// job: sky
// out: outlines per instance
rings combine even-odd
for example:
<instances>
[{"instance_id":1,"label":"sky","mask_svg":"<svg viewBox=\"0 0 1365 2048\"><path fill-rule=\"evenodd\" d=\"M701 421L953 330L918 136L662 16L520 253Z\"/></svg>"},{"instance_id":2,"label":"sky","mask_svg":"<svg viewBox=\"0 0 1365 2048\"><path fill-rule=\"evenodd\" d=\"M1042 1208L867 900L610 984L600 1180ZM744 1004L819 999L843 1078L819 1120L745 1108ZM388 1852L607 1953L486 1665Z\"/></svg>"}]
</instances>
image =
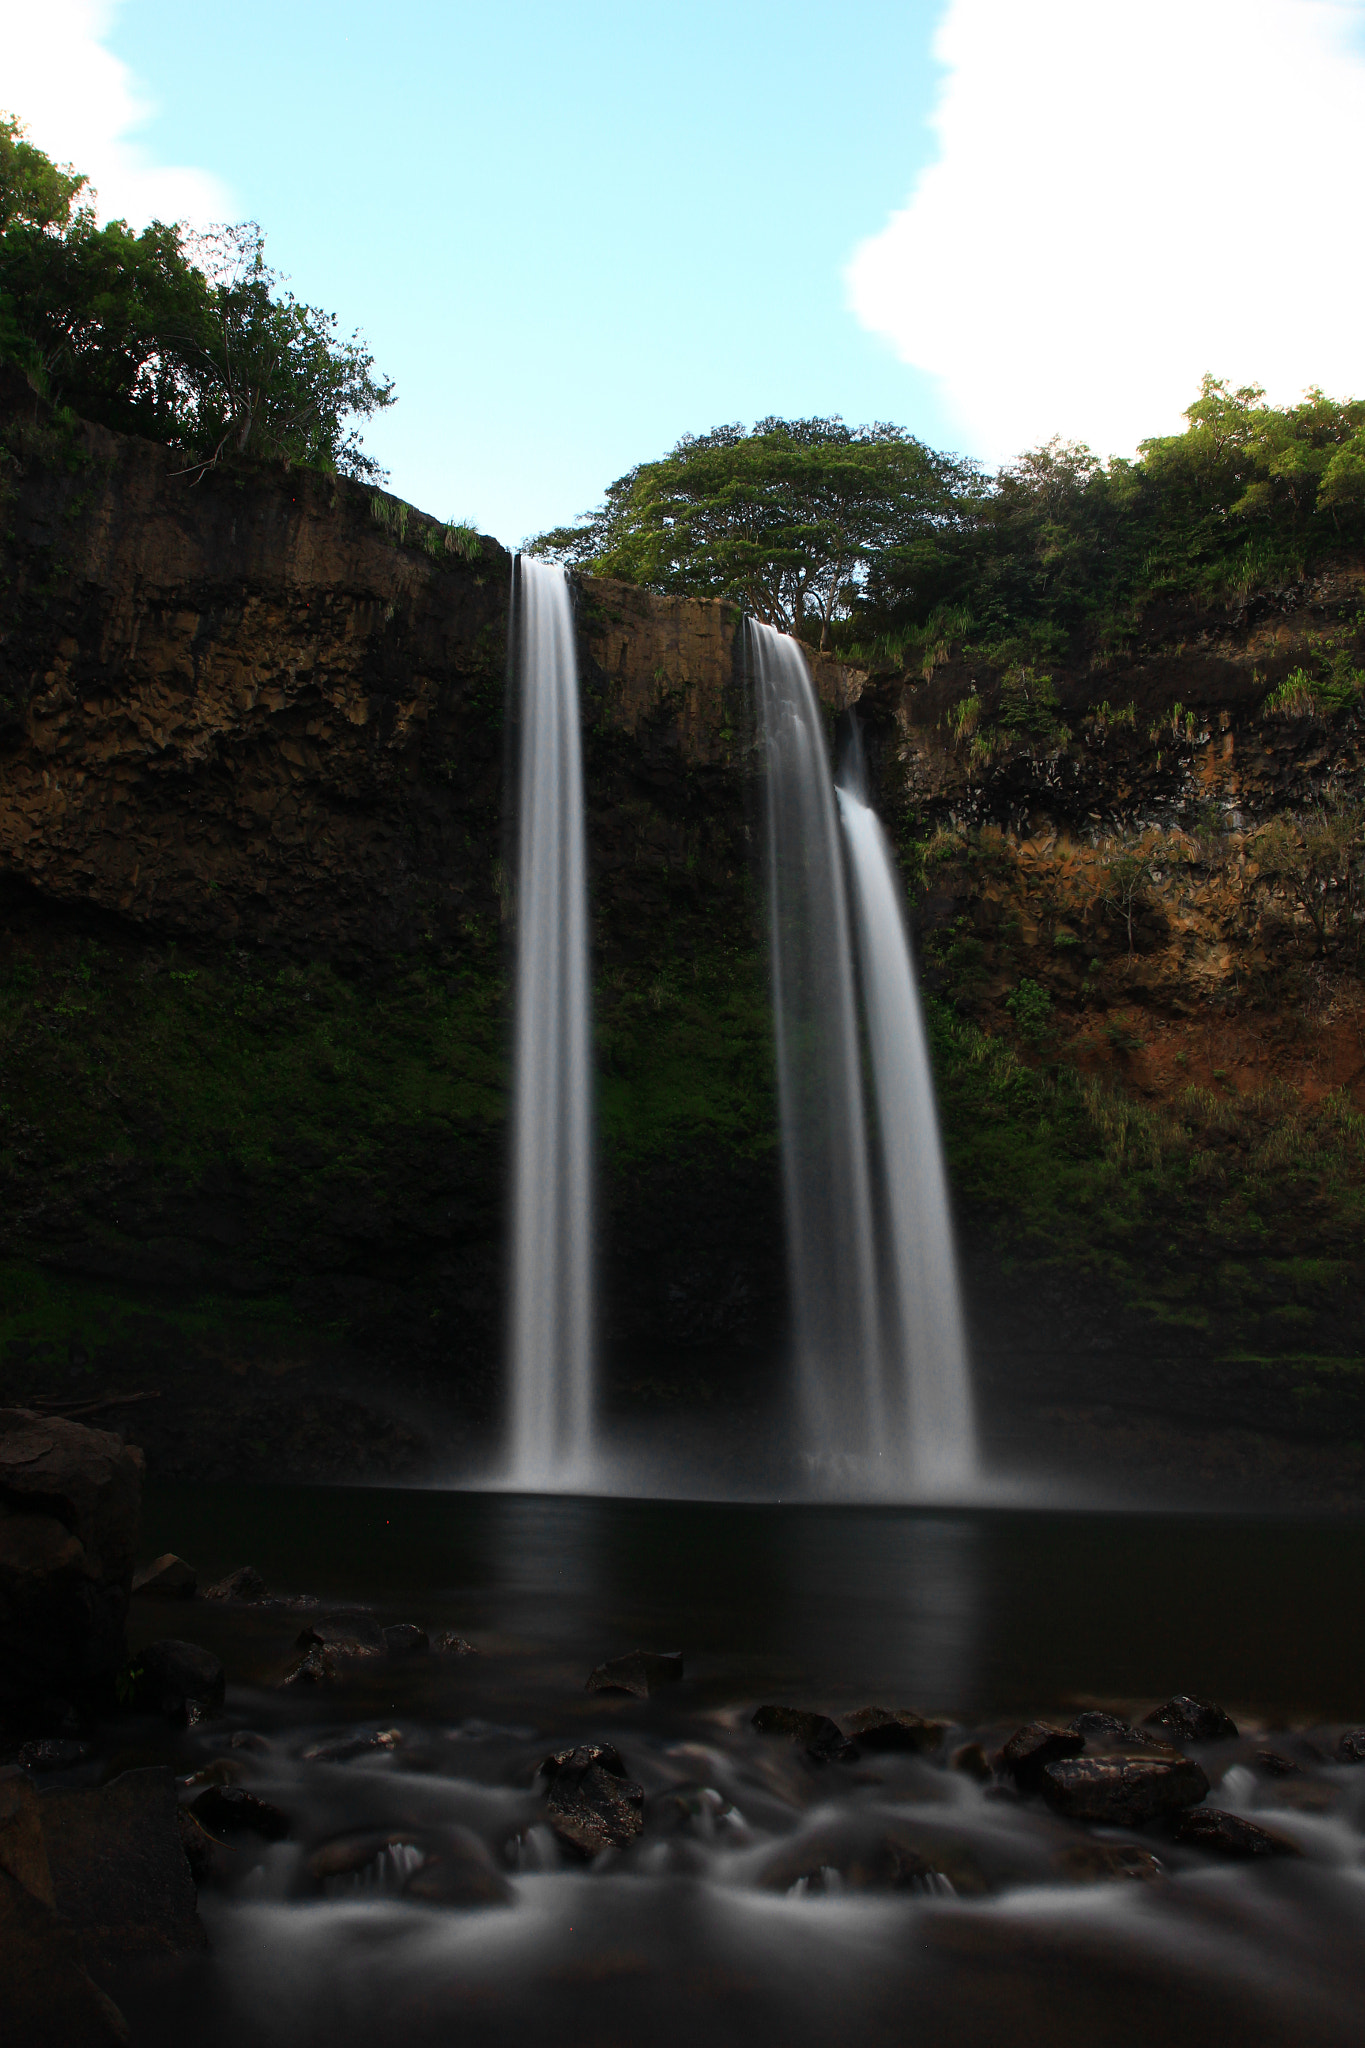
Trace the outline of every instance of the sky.
<instances>
[{"instance_id":1,"label":"sky","mask_svg":"<svg viewBox=\"0 0 1365 2048\"><path fill-rule=\"evenodd\" d=\"M1318 382L1335 395L1365 394L1365 267L1357 261L1365 120L1365 0L783 0L691 0L689 7L462 0L233 0L0 0L0 108L20 114L41 147L93 175L102 217L258 220L272 261L299 294L362 330L401 401L365 435L396 491L438 516L470 519L509 543L582 512L631 464L724 421L837 413L854 423L882 419L993 465L1057 433L1125 454L1145 435L1176 430L1205 370L1263 384L1281 401Z\"/></svg>"}]
</instances>

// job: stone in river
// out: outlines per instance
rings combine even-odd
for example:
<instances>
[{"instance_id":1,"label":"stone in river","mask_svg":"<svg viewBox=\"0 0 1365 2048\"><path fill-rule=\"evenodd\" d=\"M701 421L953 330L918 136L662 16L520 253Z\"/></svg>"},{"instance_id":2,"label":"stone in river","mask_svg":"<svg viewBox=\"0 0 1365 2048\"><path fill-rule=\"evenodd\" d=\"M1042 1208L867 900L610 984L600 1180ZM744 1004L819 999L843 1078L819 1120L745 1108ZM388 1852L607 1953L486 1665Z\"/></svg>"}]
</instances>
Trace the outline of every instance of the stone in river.
<instances>
[{"instance_id":1,"label":"stone in river","mask_svg":"<svg viewBox=\"0 0 1365 2048\"><path fill-rule=\"evenodd\" d=\"M1226 1858L1242 1860L1270 1856L1300 1856L1302 1852L1297 1844L1240 1817L1218 1809L1201 1806L1182 1814L1173 1829L1174 1838L1183 1844L1198 1847Z\"/></svg>"},{"instance_id":2,"label":"stone in river","mask_svg":"<svg viewBox=\"0 0 1365 2048\"><path fill-rule=\"evenodd\" d=\"M1340 1738L1336 1752L1336 1760L1343 1763L1352 1764L1365 1763L1365 1726L1347 1732Z\"/></svg>"},{"instance_id":3,"label":"stone in river","mask_svg":"<svg viewBox=\"0 0 1365 2048\"><path fill-rule=\"evenodd\" d=\"M194 1882L181 1840L175 1782L169 1769L150 1767L130 1770L98 1789L62 1790L43 1794L43 1822L56 1906L77 1927L88 1962L99 1967L110 1967L134 1957L174 1954L204 1948L207 1940L196 1910Z\"/></svg>"},{"instance_id":4,"label":"stone in river","mask_svg":"<svg viewBox=\"0 0 1365 2048\"><path fill-rule=\"evenodd\" d=\"M1195 1806L1208 1794L1209 1781L1199 1764L1172 1751L1168 1756L1111 1756L1062 1759L1045 1765L1040 1786L1045 1799L1054 1811L1068 1818L1118 1826L1140 1826L1161 1814Z\"/></svg>"},{"instance_id":5,"label":"stone in river","mask_svg":"<svg viewBox=\"0 0 1365 2048\"><path fill-rule=\"evenodd\" d=\"M391 1656L406 1656L425 1653L430 1649L430 1639L427 1631L413 1623L400 1623L384 1627L382 1632L388 1652Z\"/></svg>"},{"instance_id":6,"label":"stone in river","mask_svg":"<svg viewBox=\"0 0 1365 2048\"><path fill-rule=\"evenodd\" d=\"M0 1716L31 1727L50 1718L40 1704L56 1696L72 1701L105 1691L126 1657L124 1629L138 1528L143 1455L111 1433L26 1410L0 1408Z\"/></svg>"},{"instance_id":7,"label":"stone in river","mask_svg":"<svg viewBox=\"0 0 1365 2048\"><path fill-rule=\"evenodd\" d=\"M446 1631L437 1637L432 1647L437 1651L444 1654L462 1656L478 1654L476 1646L452 1631Z\"/></svg>"},{"instance_id":8,"label":"stone in river","mask_svg":"<svg viewBox=\"0 0 1365 2048\"><path fill-rule=\"evenodd\" d=\"M1217 1705L1187 1696L1174 1696L1144 1716L1144 1726L1160 1728L1169 1735L1188 1742L1205 1742L1237 1738L1238 1730L1234 1721Z\"/></svg>"},{"instance_id":9,"label":"stone in river","mask_svg":"<svg viewBox=\"0 0 1365 2048\"><path fill-rule=\"evenodd\" d=\"M342 1669L333 1654L318 1643L313 1643L278 1683L281 1687L330 1685L339 1683Z\"/></svg>"},{"instance_id":10,"label":"stone in river","mask_svg":"<svg viewBox=\"0 0 1365 2048\"><path fill-rule=\"evenodd\" d=\"M484 1845L471 1830L457 1825L445 1827L434 1850L407 1880L403 1888L404 1896L434 1905L465 1907L511 1904L513 1896L511 1886L494 1865Z\"/></svg>"},{"instance_id":11,"label":"stone in river","mask_svg":"<svg viewBox=\"0 0 1365 2048\"><path fill-rule=\"evenodd\" d=\"M243 1566L205 1590L203 1597L208 1599L237 1601L247 1604L259 1604L270 1600L269 1590L260 1573L250 1566Z\"/></svg>"},{"instance_id":12,"label":"stone in river","mask_svg":"<svg viewBox=\"0 0 1365 2048\"><path fill-rule=\"evenodd\" d=\"M624 1765L616 1749L608 1744L584 1744L550 1754L541 1764L541 1772L548 1780L546 1816L558 1836L585 1856L593 1856L608 1848L625 1848L640 1833L643 1823L644 1789L626 1778Z\"/></svg>"},{"instance_id":13,"label":"stone in river","mask_svg":"<svg viewBox=\"0 0 1365 2048\"><path fill-rule=\"evenodd\" d=\"M296 1639L297 1646L305 1650L317 1646L336 1656L381 1656L389 1653L384 1631L371 1615L359 1612L347 1612L321 1616L304 1628Z\"/></svg>"},{"instance_id":14,"label":"stone in river","mask_svg":"<svg viewBox=\"0 0 1365 2048\"><path fill-rule=\"evenodd\" d=\"M751 1726L761 1735L781 1737L803 1746L810 1757L822 1762L834 1758L856 1757L857 1751L837 1723L824 1714L777 1704L764 1704L757 1708L751 1719Z\"/></svg>"},{"instance_id":15,"label":"stone in river","mask_svg":"<svg viewBox=\"0 0 1365 2048\"><path fill-rule=\"evenodd\" d=\"M992 1768L984 1748L980 1743L974 1742L960 1746L953 1754L950 1760L950 1768L983 1782L992 1776Z\"/></svg>"},{"instance_id":16,"label":"stone in river","mask_svg":"<svg viewBox=\"0 0 1365 2048\"><path fill-rule=\"evenodd\" d=\"M130 2039L126 2022L110 1999L95 1986L83 1967L79 1937L63 1916L0 1867L0 1997L3 2001L3 2036L7 2048L119 2048Z\"/></svg>"},{"instance_id":17,"label":"stone in river","mask_svg":"<svg viewBox=\"0 0 1365 2048\"><path fill-rule=\"evenodd\" d=\"M197 1575L194 1568L174 1553L165 1553L142 1571L133 1576L131 1590L134 1596L189 1599L195 1596L197 1585Z\"/></svg>"},{"instance_id":18,"label":"stone in river","mask_svg":"<svg viewBox=\"0 0 1365 2048\"><path fill-rule=\"evenodd\" d=\"M639 1697L646 1697L663 1686L679 1682L683 1677L683 1657L681 1652L660 1653L637 1650L604 1663L593 1670L585 1684L588 1691L620 1691Z\"/></svg>"},{"instance_id":19,"label":"stone in river","mask_svg":"<svg viewBox=\"0 0 1365 2048\"><path fill-rule=\"evenodd\" d=\"M1121 1880L1153 1881L1165 1877L1165 1867L1149 1849L1137 1844L1092 1840L1073 1843L1052 1857L1052 1866L1059 1876L1072 1882L1087 1883Z\"/></svg>"},{"instance_id":20,"label":"stone in river","mask_svg":"<svg viewBox=\"0 0 1365 2048\"><path fill-rule=\"evenodd\" d=\"M868 1707L847 1716L845 1724L848 1733L862 1750L922 1753L941 1747L945 1724L928 1720L909 1710Z\"/></svg>"},{"instance_id":21,"label":"stone in river","mask_svg":"<svg viewBox=\"0 0 1365 2048\"><path fill-rule=\"evenodd\" d=\"M137 1688L141 1702L173 1719L186 1719L191 1703L211 1708L221 1705L225 1690L225 1675L220 1659L201 1645L177 1639L162 1639L145 1647L137 1661L142 1673Z\"/></svg>"},{"instance_id":22,"label":"stone in river","mask_svg":"<svg viewBox=\"0 0 1365 2048\"><path fill-rule=\"evenodd\" d=\"M355 1730L330 1738L325 1738L305 1749L301 1754L302 1760L332 1763L348 1761L359 1755L387 1752L402 1746L403 1738L400 1729L392 1728L383 1730Z\"/></svg>"},{"instance_id":23,"label":"stone in river","mask_svg":"<svg viewBox=\"0 0 1365 2048\"><path fill-rule=\"evenodd\" d=\"M753 1880L763 1890L787 1893L797 1886L810 1893L845 1888L856 1891L899 1890L946 1892L955 1889L934 1862L924 1855L907 1830L881 1820L867 1821L848 1815L809 1829L793 1840L778 1844L762 1861ZM983 1892L987 1887L978 1874L970 1889Z\"/></svg>"},{"instance_id":24,"label":"stone in river","mask_svg":"<svg viewBox=\"0 0 1365 2048\"><path fill-rule=\"evenodd\" d=\"M1162 1738L1148 1735L1128 1721L1102 1710L1087 1710L1075 1717L1069 1724L1071 1731L1081 1735L1087 1743L1099 1746L1111 1746L1115 1743L1144 1745L1159 1744Z\"/></svg>"},{"instance_id":25,"label":"stone in river","mask_svg":"<svg viewBox=\"0 0 1365 2048\"><path fill-rule=\"evenodd\" d=\"M63 1738L44 1738L28 1741L21 1745L17 1753L17 1761L26 1771L38 1773L71 1769L88 1761L95 1753L91 1746L78 1740Z\"/></svg>"},{"instance_id":26,"label":"stone in river","mask_svg":"<svg viewBox=\"0 0 1365 2048\"><path fill-rule=\"evenodd\" d=\"M193 1801L191 1810L201 1825L216 1834L252 1832L270 1841L282 1840L289 1834L291 1822L288 1815L277 1806L240 1787L215 1785L205 1790Z\"/></svg>"},{"instance_id":27,"label":"stone in river","mask_svg":"<svg viewBox=\"0 0 1365 2048\"><path fill-rule=\"evenodd\" d=\"M231 1868L232 1856L224 1845L206 1830L190 1809L182 1805L177 1810L177 1822L180 1838L196 1887L223 1881Z\"/></svg>"},{"instance_id":28,"label":"stone in river","mask_svg":"<svg viewBox=\"0 0 1365 2048\"><path fill-rule=\"evenodd\" d=\"M1040 1790L1044 1769L1053 1762L1078 1756L1085 1746L1084 1737L1070 1729L1043 1721L1036 1721L1020 1728L1008 1740L996 1759L996 1767L1002 1774L1012 1777L1021 1790Z\"/></svg>"}]
</instances>

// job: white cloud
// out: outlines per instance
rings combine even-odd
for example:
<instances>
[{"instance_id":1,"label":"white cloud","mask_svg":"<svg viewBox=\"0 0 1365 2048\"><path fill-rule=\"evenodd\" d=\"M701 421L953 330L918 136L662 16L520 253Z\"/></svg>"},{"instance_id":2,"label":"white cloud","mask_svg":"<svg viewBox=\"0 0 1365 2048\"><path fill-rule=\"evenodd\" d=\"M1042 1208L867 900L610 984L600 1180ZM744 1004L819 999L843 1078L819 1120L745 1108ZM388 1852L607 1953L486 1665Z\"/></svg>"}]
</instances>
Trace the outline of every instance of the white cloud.
<instances>
[{"instance_id":1,"label":"white cloud","mask_svg":"<svg viewBox=\"0 0 1365 2048\"><path fill-rule=\"evenodd\" d=\"M888 338L904 361L938 376L969 451L999 461L1060 432L1108 453L1130 453L1143 436L1177 430L1204 372L1264 385L1273 402L1291 401L1312 383L1339 397L1365 395L1365 269L1359 258L1365 131L1364 0L950 0L935 46L948 72L934 118L942 152L883 231L859 246L846 274L852 308L863 325Z\"/></svg>"},{"instance_id":2,"label":"white cloud","mask_svg":"<svg viewBox=\"0 0 1365 2048\"><path fill-rule=\"evenodd\" d=\"M133 135L155 109L140 93L128 67L103 46L116 12L116 0L4 0L0 0L0 110L24 120L32 141L54 159L86 173L97 190L97 213L102 220L124 216L136 228L154 219L188 219L200 225L235 216L232 190L213 174L193 167L157 164Z\"/></svg>"}]
</instances>

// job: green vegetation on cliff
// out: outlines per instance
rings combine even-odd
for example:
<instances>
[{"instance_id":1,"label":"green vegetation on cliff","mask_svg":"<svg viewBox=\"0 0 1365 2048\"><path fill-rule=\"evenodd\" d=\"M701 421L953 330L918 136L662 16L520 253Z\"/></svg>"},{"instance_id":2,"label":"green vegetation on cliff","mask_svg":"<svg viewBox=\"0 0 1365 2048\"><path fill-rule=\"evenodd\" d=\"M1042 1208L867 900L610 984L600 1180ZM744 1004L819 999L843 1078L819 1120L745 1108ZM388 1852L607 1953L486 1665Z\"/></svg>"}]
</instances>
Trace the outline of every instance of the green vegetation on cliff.
<instances>
[{"instance_id":1,"label":"green vegetation on cliff","mask_svg":"<svg viewBox=\"0 0 1365 2048\"><path fill-rule=\"evenodd\" d=\"M1365 401L1336 402L1314 389L1295 407L1269 407L1261 391L1206 378L1181 434L1145 441L1137 460L1099 461L1086 447L1055 440L990 476L974 463L935 452L894 426L850 429L837 419L768 420L683 439L668 456L641 464L611 485L599 510L539 538L539 551L655 590L734 598L765 619L872 667L932 666L952 644L978 650L1001 668L1048 660L1082 630L1107 646L1123 641L1143 605L1161 597L1221 598L1300 579L1313 567L1365 544Z\"/></svg>"}]
</instances>

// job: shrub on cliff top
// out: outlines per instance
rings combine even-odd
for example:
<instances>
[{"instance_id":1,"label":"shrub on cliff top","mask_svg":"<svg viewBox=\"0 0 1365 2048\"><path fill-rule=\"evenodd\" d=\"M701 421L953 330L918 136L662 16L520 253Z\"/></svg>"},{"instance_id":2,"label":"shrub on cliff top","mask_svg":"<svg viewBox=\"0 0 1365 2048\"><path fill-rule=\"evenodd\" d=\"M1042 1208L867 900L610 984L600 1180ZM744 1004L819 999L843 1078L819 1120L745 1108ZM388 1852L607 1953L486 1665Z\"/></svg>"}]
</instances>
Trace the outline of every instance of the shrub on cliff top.
<instances>
[{"instance_id":1,"label":"shrub on cliff top","mask_svg":"<svg viewBox=\"0 0 1365 2048\"><path fill-rule=\"evenodd\" d=\"M299 302L265 262L262 232L251 223L193 234L182 226L157 222L136 234L121 220L97 226L84 176L53 163L25 139L20 122L0 115L0 354L25 368L54 401L104 425L167 442L183 452L188 468L209 467L224 457L276 459L375 481L383 474L361 448L356 424L394 402L391 382L375 378L373 359L359 336L340 337L335 316Z\"/></svg>"}]
</instances>

